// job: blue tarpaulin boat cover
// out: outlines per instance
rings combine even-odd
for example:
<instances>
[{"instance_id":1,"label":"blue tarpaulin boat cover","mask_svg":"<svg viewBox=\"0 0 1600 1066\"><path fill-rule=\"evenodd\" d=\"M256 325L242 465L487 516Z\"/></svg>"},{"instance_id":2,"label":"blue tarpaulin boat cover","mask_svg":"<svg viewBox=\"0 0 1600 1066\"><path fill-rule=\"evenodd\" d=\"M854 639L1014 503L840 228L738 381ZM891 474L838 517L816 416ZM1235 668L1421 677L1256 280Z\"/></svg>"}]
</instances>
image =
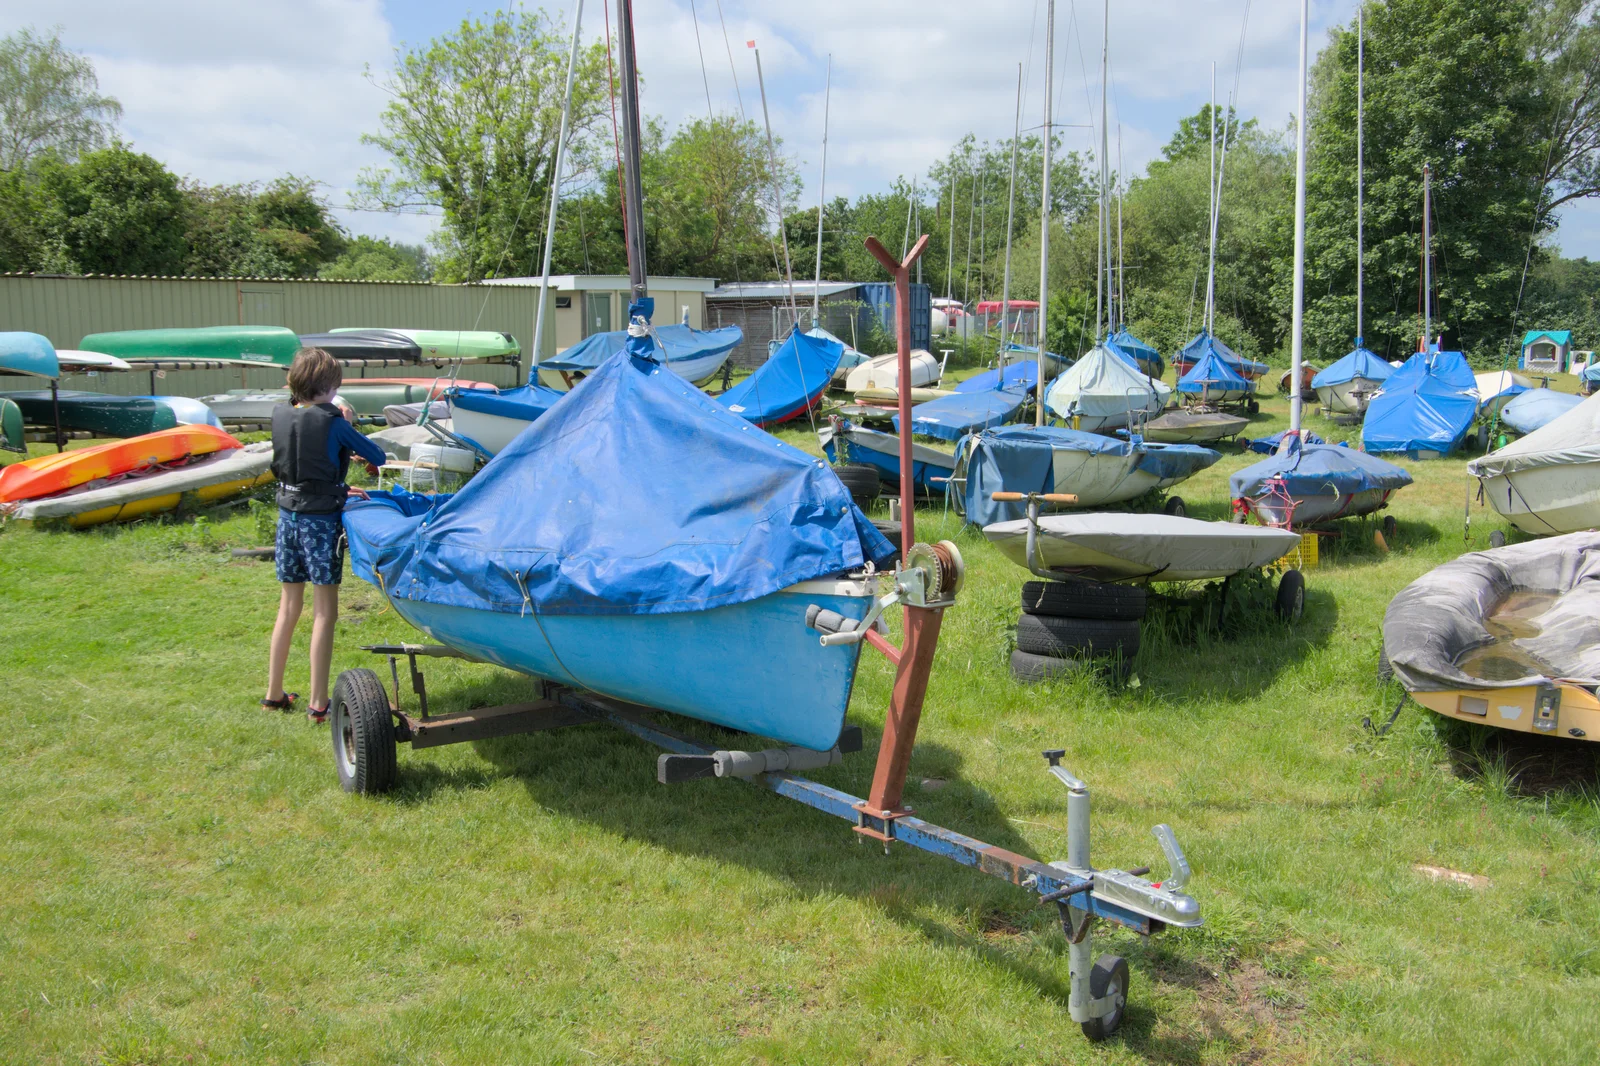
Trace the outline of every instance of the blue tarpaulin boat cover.
<instances>
[{"instance_id":1,"label":"blue tarpaulin boat cover","mask_svg":"<svg viewBox=\"0 0 1600 1066\"><path fill-rule=\"evenodd\" d=\"M805 332L808 337L838 343L843 347L843 353L839 365L839 369L845 369L852 368L872 358L865 353L853 347L829 331L818 325Z\"/></svg>"},{"instance_id":2,"label":"blue tarpaulin boat cover","mask_svg":"<svg viewBox=\"0 0 1600 1066\"><path fill-rule=\"evenodd\" d=\"M997 390L982 392L960 392L917 405L911 410L913 433L956 442L967 434L1003 424L1011 419L1027 399L1025 391ZM898 413L892 420L896 431L901 430Z\"/></svg>"},{"instance_id":3,"label":"blue tarpaulin boat cover","mask_svg":"<svg viewBox=\"0 0 1600 1066\"><path fill-rule=\"evenodd\" d=\"M1289 494L1296 496L1350 494L1376 489L1394 490L1410 485L1413 478L1403 469L1375 456L1340 445L1292 442L1287 449L1235 472L1228 480L1232 499L1252 499L1264 493L1268 481L1281 477Z\"/></svg>"},{"instance_id":4,"label":"blue tarpaulin boat cover","mask_svg":"<svg viewBox=\"0 0 1600 1066\"><path fill-rule=\"evenodd\" d=\"M354 571L394 598L515 614L647 615L699 611L754 600L800 581L826 577L892 556L894 550L856 506L828 465L756 429L657 363L626 353L613 357L495 457L458 494L434 497L382 492L347 507L344 516Z\"/></svg>"},{"instance_id":5,"label":"blue tarpaulin boat cover","mask_svg":"<svg viewBox=\"0 0 1600 1066\"><path fill-rule=\"evenodd\" d=\"M1475 377L1461 352L1436 352L1415 354L1385 382L1383 390L1372 399L1365 418L1362 436L1364 450L1375 453L1428 451L1444 454L1456 448L1476 417L1478 402Z\"/></svg>"},{"instance_id":6,"label":"blue tarpaulin boat cover","mask_svg":"<svg viewBox=\"0 0 1600 1066\"><path fill-rule=\"evenodd\" d=\"M1179 380L1177 388L1181 392L1194 394L1211 393L1246 393L1254 390L1252 383L1240 374L1235 365L1228 362L1215 350L1205 350L1195 365Z\"/></svg>"},{"instance_id":7,"label":"blue tarpaulin boat cover","mask_svg":"<svg viewBox=\"0 0 1600 1066\"><path fill-rule=\"evenodd\" d=\"M1534 432L1583 402L1583 397L1574 394L1562 393L1547 388L1538 388L1522 392L1506 403L1500 413L1501 421L1507 428L1524 435Z\"/></svg>"},{"instance_id":8,"label":"blue tarpaulin boat cover","mask_svg":"<svg viewBox=\"0 0 1600 1066\"><path fill-rule=\"evenodd\" d=\"M980 393L1003 389L1021 392L1033 392L1038 382L1038 362L1036 358L1011 363L977 374L956 385L954 391L961 393Z\"/></svg>"},{"instance_id":9,"label":"blue tarpaulin boat cover","mask_svg":"<svg viewBox=\"0 0 1600 1066\"><path fill-rule=\"evenodd\" d=\"M1283 438L1290 431L1286 430L1266 437L1248 440L1248 446L1251 451L1261 454L1271 454L1276 452ZM1308 445L1318 445L1327 443L1324 439L1313 433L1306 431L1301 431L1300 438L1302 443Z\"/></svg>"},{"instance_id":10,"label":"blue tarpaulin boat cover","mask_svg":"<svg viewBox=\"0 0 1600 1066\"><path fill-rule=\"evenodd\" d=\"M1159 378L1163 375L1165 368L1164 360L1158 351L1123 328L1112 334L1109 339L1111 345L1132 357L1141 368L1151 376Z\"/></svg>"},{"instance_id":11,"label":"blue tarpaulin boat cover","mask_svg":"<svg viewBox=\"0 0 1600 1066\"><path fill-rule=\"evenodd\" d=\"M654 333L668 361L695 359L725 353L742 343L744 335L738 326L728 326L709 331L700 331L683 324L669 324L654 328ZM550 359L540 360L539 369L572 372L591 372L623 349L628 338L626 329L594 334Z\"/></svg>"},{"instance_id":12,"label":"blue tarpaulin boat cover","mask_svg":"<svg viewBox=\"0 0 1600 1066\"><path fill-rule=\"evenodd\" d=\"M818 401L830 383L845 349L840 342L813 338L795 330L755 373L716 398L716 402L758 426L774 425L803 413Z\"/></svg>"},{"instance_id":13,"label":"blue tarpaulin boat cover","mask_svg":"<svg viewBox=\"0 0 1600 1066\"><path fill-rule=\"evenodd\" d=\"M1186 362L1196 362L1208 353L1214 354L1222 361L1240 371L1241 375L1251 374L1258 376L1265 374L1270 367L1265 364L1246 359L1233 352L1226 344L1203 330L1181 350L1177 361Z\"/></svg>"},{"instance_id":14,"label":"blue tarpaulin boat cover","mask_svg":"<svg viewBox=\"0 0 1600 1066\"><path fill-rule=\"evenodd\" d=\"M1109 453L1125 456L1136 446L1127 441L1061 427L1010 426L967 436L957 448L957 465L966 456L965 509L967 521L982 526L1026 516L1026 503L995 502L991 497L996 491L1049 493L1055 491L1054 454L1056 450L1080 451L1093 455Z\"/></svg>"},{"instance_id":15,"label":"blue tarpaulin boat cover","mask_svg":"<svg viewBox=\"0 0 1600 1066\"><path fill-rule=\"evenodd\" d=\"M503 390L452 388L447 394L452 404L470 411L532 422L546 412L566 394L540 385L524 386Z\"/></svg>"},{"instance_id":16,"label":"blue tarpaulin boat cover","mask_svg":"<svg viewBox=\"0 0 1600 1066\"><path fill-rule=\"evenodd\" d=\"M1376 354L1362 347L1358 347L1315 375L1312 384L1313 389L1346 384L1358 378L1373 381L1386 381L1394 372L1394 368Z\"/></svg>"}]
</instances>

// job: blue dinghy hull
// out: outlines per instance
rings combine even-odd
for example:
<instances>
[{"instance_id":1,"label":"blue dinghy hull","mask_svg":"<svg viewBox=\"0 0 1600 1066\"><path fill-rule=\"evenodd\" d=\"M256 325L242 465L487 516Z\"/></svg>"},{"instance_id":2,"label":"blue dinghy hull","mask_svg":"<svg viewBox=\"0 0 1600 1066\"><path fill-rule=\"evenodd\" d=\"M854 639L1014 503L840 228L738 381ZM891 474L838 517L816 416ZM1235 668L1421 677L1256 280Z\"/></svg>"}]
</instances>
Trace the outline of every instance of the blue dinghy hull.
<instances>
[{"instance_id":1,"label":"blue dinghy hull","mask_svg":"<svg viewBox=\"0 0 1600 1066\"><path fill-rule=\"evenodd\" d=\"M429 637L460 652L518 672L816 750L832 748L842 728L858 663L860 645L822 647L817 633L804 622L811 604L860 620L872 606L872 583L867 581L840 579L803 582L748 602L705 611L647 615L566 615L500 613L391 597L394 610Z\"/></svg>"}]
</instances>

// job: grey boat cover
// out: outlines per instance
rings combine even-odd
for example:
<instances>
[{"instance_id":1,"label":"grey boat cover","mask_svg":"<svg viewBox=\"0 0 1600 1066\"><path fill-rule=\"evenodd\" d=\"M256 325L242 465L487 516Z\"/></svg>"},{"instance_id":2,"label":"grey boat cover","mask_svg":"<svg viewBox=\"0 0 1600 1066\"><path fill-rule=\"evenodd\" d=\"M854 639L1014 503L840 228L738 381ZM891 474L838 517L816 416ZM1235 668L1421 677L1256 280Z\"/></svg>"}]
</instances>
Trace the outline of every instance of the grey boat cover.
<instances>
[{"instance_id":1,"label":"grey boat cover","mask_svg":"<svg viewBox=\"0 0 1600 1066\"><path fill-rule=\"evenodd\" d=\"M1539 429L1488 455L1477 458L1468 463L1468 472L1481 479L1547 466L1580 464L1600 461L1600 394L1596 394Z\"/></svg>"},{"instance_id":2,"label":"grey boat cover","mask_svg":"<svg viewBox=\"0 0 1600 1066\"><path fill-rule=\"evenodd\" d=\"M1221 522L1210 522L1163 514L1090 513L1039 517L1037 546L1042 566L1103 580L1185 581L1221 577L1272 563L1299 545L1300 535L1286 530ZM1027 518L986 525L983 535L1012 561L1026 567Z\"/></svg>"},{"instance_id":3,"label":"grey boat cover","mask_svg":"<svg viewBox=\"0 0 1600 1066\"><path fill-rule=\"evenodd\" d=\"M1587 684L1600 683L1600 533L1586 531L1467 554L1434 569L1401 591L1387 607L1383 628L1385 652L1396 675L1409 691L1430 691L1521 687L1555 679ZM1512 640L1512 646L1551 667L1551 677L1535 674L1511 680L1488 680L1467 674L1455 665L1463 655L1495 640L1483 622L1511 593L1522 590L1558 593L1550 609L1529 621L1541 630L1537 635Z\"/></svg>"}]
</instances>

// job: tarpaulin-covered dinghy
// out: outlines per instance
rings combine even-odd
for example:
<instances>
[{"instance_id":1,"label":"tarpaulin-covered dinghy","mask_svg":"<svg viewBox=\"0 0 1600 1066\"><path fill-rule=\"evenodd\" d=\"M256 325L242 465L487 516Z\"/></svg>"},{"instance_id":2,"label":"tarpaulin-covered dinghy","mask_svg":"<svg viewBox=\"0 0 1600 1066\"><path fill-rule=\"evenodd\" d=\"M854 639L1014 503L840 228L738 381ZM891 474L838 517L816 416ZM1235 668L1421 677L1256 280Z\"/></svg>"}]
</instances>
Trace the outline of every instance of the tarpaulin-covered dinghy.
<instances>
[{"instance_id":1,"label":"tarpaulin-covered dinghy","mask_svg":"<svg viewBox=\"0 0 1600 1066\"><path fill-rule=\"evenodd\" d=\"M1468 554L1438 567L1408 586L1391 603L1384 618L1384 649L1390 668L1418 703L1446 717L1513 730L1593 740L1600 739L1600 703L1595 694L1600 684L1600 533L1583 532Z\"/></svg>"},{"instance_id":2,"label":"tarpaulin-covered dinghy","mask_svg":"<svg viewBox=\"0 0 1600 1066\"><path fill-rule=\"evenodd\" d=\"M828 465L768 435L661 365L625 350L607 361L504 449L458 494L434 497L387 492L348 506L343 516L355 572L380 587L399 613L433 639L462 653L528 674L818 750L828 750L839 738L861 645L822 646L806 618L812 604L859 621L873 604L874 582L853 576L870 560L885 562L895 551L856 507Z\"/></svg>"}]
</instances>

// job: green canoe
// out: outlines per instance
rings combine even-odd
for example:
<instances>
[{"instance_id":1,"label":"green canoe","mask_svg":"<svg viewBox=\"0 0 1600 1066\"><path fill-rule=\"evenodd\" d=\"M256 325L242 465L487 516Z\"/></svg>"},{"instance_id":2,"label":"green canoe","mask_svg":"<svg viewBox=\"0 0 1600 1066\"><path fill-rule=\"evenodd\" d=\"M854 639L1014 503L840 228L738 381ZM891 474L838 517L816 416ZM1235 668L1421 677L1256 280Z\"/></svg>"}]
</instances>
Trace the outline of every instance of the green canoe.
<instances>
[{"instance_id":1,"label":"green canoe","mask_svg":"<svg viewBox=\"0 0 1600 1066\"><path fill-rule=\"evenodd\" d=\"M78 348L133 361L143 359L209 359L272 364L288 366L301 346L298 335L285 326L243 326L134 330L91 334L82 339Z\"/></svg>"},{"instance_id":2,"label":"green canoe","mask_svg":"<svg viewBox=\"0 0 1600 1066\"><path fill-rule=\"evenodd\" d=\"M409 336L422 350L422 360L445 359L483 359L504 358L520 354L520 344L511 334L493 331L466 331L410 329L382 327L388 332ZM344 327L327 331L333 333L368 331L380 327Z\"/></svg>"},{"instance_id":3,"label":"green canoe","mask_svg":"<svg viewBox=\"0 0 1600 1066\"><path fill-rule=\"evenodd\" d=\"M24 421L20 408L11 400L0 397L0 448L14 452L25 453L26 447L24 436Z\"/></svg>"},{"instance_id":4,"label":"green canoe","mask_svg":"<svg viewBox=\"0 0 1600 1066\"><path fill-rule=\"evenodd\" d=\"M174 409L152 397L137 397L62 390L59 394L61 425L64 430L88 431L96 437L125 438L172 428L178 424ZM5 393L2 398L14 402L28 424L53 427L55 423L51 392L39 391Z\"/></svg>"}]
</instances>

